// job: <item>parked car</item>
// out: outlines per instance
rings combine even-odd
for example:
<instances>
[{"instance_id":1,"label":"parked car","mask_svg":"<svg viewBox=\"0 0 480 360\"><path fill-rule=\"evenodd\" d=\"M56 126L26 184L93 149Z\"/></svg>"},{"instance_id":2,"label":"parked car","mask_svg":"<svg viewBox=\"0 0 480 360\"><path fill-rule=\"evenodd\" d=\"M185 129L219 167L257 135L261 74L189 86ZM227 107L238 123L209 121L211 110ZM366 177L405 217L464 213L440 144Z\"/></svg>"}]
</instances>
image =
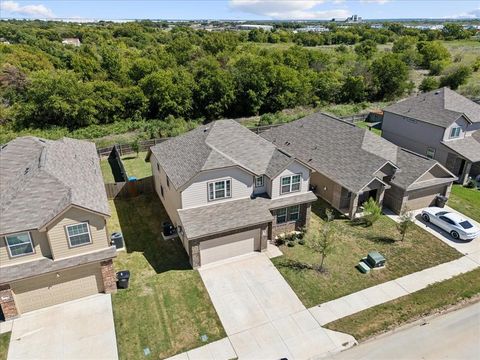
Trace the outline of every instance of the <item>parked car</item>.
<instances>
[{"instance_id":1,"label":"parked car","mask_svg":"<svg viewBox=\"0 0 480 360\"><path fill-rule=\"evenodd\" d=\"M421 215L423 220L426 222L430 222L447 232L455 239L466 240L470 240L474 239L480 235L480 229L476 226L473 223L470 219L464 217L458 213L447 211L442 208L436 207L430 207L423 210Z\"/></svg>"}]
</instances>

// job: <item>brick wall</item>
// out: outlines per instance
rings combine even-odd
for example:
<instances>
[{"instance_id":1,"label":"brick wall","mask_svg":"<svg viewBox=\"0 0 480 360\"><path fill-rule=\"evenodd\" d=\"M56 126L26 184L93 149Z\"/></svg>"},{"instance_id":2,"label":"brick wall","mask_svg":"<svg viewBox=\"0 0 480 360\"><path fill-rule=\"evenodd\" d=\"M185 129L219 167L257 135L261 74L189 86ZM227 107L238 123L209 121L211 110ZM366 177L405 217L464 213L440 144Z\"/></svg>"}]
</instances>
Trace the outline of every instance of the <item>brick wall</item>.
<instances>
[{"instance_id":1,"label":"brick wall","mask_svg":"<svg viewBox=\"0 0 480 360\"><path fill-rule=\"evenodd\" d=\"M0 285L0 306L4 315L5 320L13 319L19 315L16 306L12 291L9 285Z\"/></svg>"},{"instance_id":2,"label":"brick wall","mask_svg":"<svg viewBox=\"0 0 480 360\"><path fill-rule=\"evenodd\" d=\"M308 227L310 220L311 208L311 204L310 203L306 204L301 204L300 207L299 219L297 221L293 221L280 224L276 224L276 210L271 210L274 217L272 224L272 236L274 237L279 235L283 233L289 233L295 231L300 231L304 226Z\"/></svg>"},{"instance_id":3,"label":"brick wall","mask_svg":"<svg viewBox=\"0 0 480 360\"><path fill-rule=\"evenodd\" d=\"M117 287L116 282L117 281L112 259L107 260L103 261L100 263L101 267L101 271L105 293L114 293L117 291Z\"/></svg>"}]
</instances>

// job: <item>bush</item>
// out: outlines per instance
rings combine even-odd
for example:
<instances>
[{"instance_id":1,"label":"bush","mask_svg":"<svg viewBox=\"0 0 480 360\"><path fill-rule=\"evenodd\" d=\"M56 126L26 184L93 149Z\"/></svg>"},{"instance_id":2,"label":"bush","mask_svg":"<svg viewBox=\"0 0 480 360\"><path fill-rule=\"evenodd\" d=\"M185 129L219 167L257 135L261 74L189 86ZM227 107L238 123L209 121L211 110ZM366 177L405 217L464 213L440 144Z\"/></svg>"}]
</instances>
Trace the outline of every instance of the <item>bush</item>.
<instances>
[{"instance_id":1,"label":"bush","mask_svg":"<svg viewBox=\"0 0 480 360\"><path fill-rule=\"evenodd\" d=\"M439 81L433 77L432 76L428 76L423 79L422 82L419 87L419 90L423 92L427 92L439 88Z\"/></svg>"},{"instance_id":2,"label":"bush","mask_svg":"<svg viewBox=\"0 0 480 360\"><path fill-rule=\"evenodd\" d=\"M299 245L305 245L305 243L306 243L304 239L300 239L298 242Z\"/></svg>"},{"instance_id":3,"label":"bush","mask_svg":"<svg viewBox=\"0 0 480 360\"><path fill-rule=\"evenodd\" d=\"M458 87L466 83L472 72L470 68L466 66L459 66L449 71L449 73L445 75L440 78L440 86L442 87L447 86L454 90L458 89Z\"/></svg>"},{"instance_id":4,"label":"bush","mask_svg":"<svg viewBox=\"0 0 480 360\"><path fill-rule=\"evenodd\" d=\"M295 242L293 241L288 241L287 244L288 247L294 247L295 246Z\"/></svg>"},{"instance_id":5,"label":"bush","mask_svg":"<svg viewBox=\"0 0 480 360\"><path fill-rule=\"evenodd\" d=\"M373 198L369 198L369 200L363 204L364 212L364 214L362 218L363 219L366 226L372 226L381 216L382 211L381 207Z\"/></svg>"}]
</instances>

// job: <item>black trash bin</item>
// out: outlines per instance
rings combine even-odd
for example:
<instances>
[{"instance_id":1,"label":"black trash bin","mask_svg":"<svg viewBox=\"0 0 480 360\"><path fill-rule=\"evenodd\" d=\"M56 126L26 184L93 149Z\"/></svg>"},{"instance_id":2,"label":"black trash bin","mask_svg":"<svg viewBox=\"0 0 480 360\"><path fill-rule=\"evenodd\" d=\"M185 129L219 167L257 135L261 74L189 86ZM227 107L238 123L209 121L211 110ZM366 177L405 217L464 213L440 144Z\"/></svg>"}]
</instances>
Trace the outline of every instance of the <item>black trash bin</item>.
<instances>
[{"instance_id":1,"label":"black trash bin","mask_svg":"<svg viewBox=\"0 0 480 360\"><path fill-rule=\"evenodd\" d=\"M129 285L130 272L128 270L124 270L116 273L117 277L117 288L122 289L127 289Z\"/></svg>"},{"instance_id":2,"label":"black trash bin","mask_svg":"<svg viewBox=\"0 0 480 360\"><path fill-rule=\"evenodd\" d=\"M120 249L124 247L123 235L119 232L115 232L111 234L111 241L112 245L115 245L116 249Z\"/></svg>"},{"instance_id":3,"label":"black trash bin","mask_svg":"<svg viewBox=\"0 0 480 360\"><path fill-rule=\"evenodd\" d=\"M437 195L436 200L436 205L437 207L444 208L448 199L448 197L441 195Z\"/></svg>"}]
</instances>

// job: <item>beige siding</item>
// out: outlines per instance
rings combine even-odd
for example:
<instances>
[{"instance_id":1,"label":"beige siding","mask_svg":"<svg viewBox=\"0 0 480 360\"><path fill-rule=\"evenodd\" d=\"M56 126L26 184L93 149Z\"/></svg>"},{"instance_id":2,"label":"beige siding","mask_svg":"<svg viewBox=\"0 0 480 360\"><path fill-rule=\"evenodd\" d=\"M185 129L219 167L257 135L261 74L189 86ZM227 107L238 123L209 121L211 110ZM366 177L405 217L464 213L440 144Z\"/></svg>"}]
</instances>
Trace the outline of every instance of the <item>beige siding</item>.
<instances>
[{"instance_id":1,"label":"beige siding","mask_svg":"<svg viewBox=\"0 0 480 360\"><path fill-rule=\"evenodd\" d=\"M405 205L407 200L407 196L404 190L394 185L391 185L391 188L387 189L385 192L383 203L385 206L392 210L396 213L400 213Z\"/></svg>"},{"instance_id":2,"label":"beige siding","mask_svg":"<svg viewBox=\"0 0 480 360\"><path fill-rule=\"evenodd\" d=\"M285 170L272 180L271 196L272 200L281 196L288 196L288 194L280 195L280 179L284 176L297 174L301 174L301 183L300 192L307 192L309 188L309 184L310 170L306 167L299 163L300 162L295 161L288 166ZM298 195L298 192L294 193Z\"/></svg>"},{"instance_id":3,"label":"beige siding","mask_svg":"<svg viewBox=\"0 0 480 360\"><path fill-rule=\"evenodd\" d=\"M214 203L216 204L222 202L250 197L253 191L253 175L237 167L230 167L228 168L220 169L199 173L194 180L181 194L183 209L203 206ZM231 179L231 197L223 200L208 201L208 193L207 184L213 181L220 180L223 179Z\"/></svg>"},{"instance_id":4,"label":"beige siding","mask_svg":"<svg viewBox=\"0 0 480 360\"><path fill-rule=\"evenodd\" d=\"M445 195L447 190L447 186L443 185L442 186L432 187L429 188L410 191L408 193L408 200L406 206L409 210L413 210L420 209L426 207L435 205L435 199L437 195Z\"/></svg>"},{"instance_id":5,"label":"beige siding","mask_svg":"<svg viewBox=\"0 0 480 360\"><path fill-rule=\"evenodd\" d=\"M11 287L14 294L16 304L20 312L23 313L77 299L83 297L95 294L104 290L100 266L101 264L97 263L35 277L12 283Z\"/></svg>"},{"instance_id":6,"label":"beige siding","mask_svg":"<svg viewBox=\"0 0 480 360\"><path fill-rule=\"evenodd\" d=\"M30 231L30 234L34 248L35 253L31 254L12 258L10 257L4 236L0 236L0 266L6 266L19 263L33 260L45 257L51 257L51 252L46 233L33 230L35 231Z\"/></svg>"},{"instance_id":7,"label":"beige siding","mask_svg":"<svg viewBox=\"0 0 480 360\"><path fill-rule=\"evenodd\" d=\"M349 206L348 192L342 192L342 186L338 184L321 174L316 172L311 175L311 184L316 187L315 193L320 197L329 203L334 207L338 209L341 209L343 205ZM344 197L348 199L344 201Z\"/></svg>"},{"instance_id":8,"label":"beige siding","mask_svg":"<svg viewBox=\"0 0 480 360\"><path fill-rule=\"evenodd\" d=\"M77 208L71 208L65 212L61 218L49 226L47 230L48 237L51 247L53 258L58 259L77 255L98 250L103 249L109 246L109 241L107 235L106 223L105 218L100 215L96 214ZM75 224L88 221L92 243L76 247L70 247L65 226Z\"/></svg>"},{"instance_id":9,"label":"beige siding","mask_svg":"<svg viewBox=\"0 0 480 360\"><path fill-rule=\"evenodd\" d=\"M443 140L446 141L453 141L464 138L467 130L468 124L467 120L463 117L462 117L452 124L447 128L445 130ZM459 137L453 138L450 137L451 131L451 129L456 127L460 127L461 129Z\"/></svg>"}]
</instances>

